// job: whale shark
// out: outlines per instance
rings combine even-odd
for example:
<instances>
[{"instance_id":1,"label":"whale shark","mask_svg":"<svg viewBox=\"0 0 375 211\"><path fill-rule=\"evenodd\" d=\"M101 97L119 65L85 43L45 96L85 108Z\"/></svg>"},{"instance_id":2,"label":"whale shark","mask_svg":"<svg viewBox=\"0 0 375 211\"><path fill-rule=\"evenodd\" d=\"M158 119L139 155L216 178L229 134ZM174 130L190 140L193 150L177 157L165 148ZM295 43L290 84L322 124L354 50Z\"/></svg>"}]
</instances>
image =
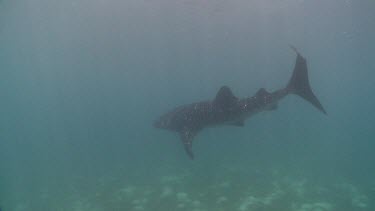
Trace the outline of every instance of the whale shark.
<instances>
[{"instance_id":1,"label":"whale shark","mask_svg":"<svg viewBox=\"0 0 375 211\"><path fill-rule=\"evenodd\" d=\"M179 133L181 141L184 147L186 154L192 159L194 159L193 149L192 151L193 140L196 135L205 128L218 125L230 125L240 127L244 127L244 121L255 114L264 111L268 111L277 109L277 103L289 94L293 94L299 96L310 103L322 113L327 114L327 113L318 99L313 92L311 88L308 76L308 70L306 60L297 50L294 46L290 46L297 55L295 64L292 75L286 86L270 93L263 88L259 89L254 96L240 99L234 95L228 86L222 86L217 93L213 100L202 101L180 106L170 111L156 119L153 124L155 128L164 129Z\"/></svg>"}]
</instances>

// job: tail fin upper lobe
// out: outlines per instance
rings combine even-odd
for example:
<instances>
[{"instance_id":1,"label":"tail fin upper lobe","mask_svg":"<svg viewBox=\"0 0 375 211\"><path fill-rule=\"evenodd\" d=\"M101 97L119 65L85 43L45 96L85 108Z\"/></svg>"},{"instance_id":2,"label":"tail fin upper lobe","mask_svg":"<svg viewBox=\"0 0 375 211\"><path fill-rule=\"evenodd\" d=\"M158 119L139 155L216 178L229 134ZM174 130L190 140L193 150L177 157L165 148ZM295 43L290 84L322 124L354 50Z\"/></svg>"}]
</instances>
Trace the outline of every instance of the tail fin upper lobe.
<instances>
[{"instance_id":1,"label":"tail fin upper lobe","mask_svg":"<svg viewBox=\"0 0 375 211\"><path fill-rule=\"evenodd\" d=\"M292 76L287 86L288 93L289 92L295 94L301 97L309 102L315 107L325 114L327 114L325 110L321 104L318 99L314 94L310 86L310 84L308 78L308 74L306 61L292 45L291 47L297 54L296 64L295 65Z\"/></svg>"}]
</instances>

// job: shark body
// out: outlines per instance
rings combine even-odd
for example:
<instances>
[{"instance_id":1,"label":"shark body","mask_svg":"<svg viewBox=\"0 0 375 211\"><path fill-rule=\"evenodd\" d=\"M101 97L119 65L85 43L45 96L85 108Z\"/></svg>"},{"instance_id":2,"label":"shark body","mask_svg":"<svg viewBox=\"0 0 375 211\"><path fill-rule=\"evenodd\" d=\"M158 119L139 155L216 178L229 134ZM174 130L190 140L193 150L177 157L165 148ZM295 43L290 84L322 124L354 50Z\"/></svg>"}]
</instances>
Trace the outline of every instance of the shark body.
<instances>
[{"instance_id":1,"label":"shark body","mask_svg":"<svg viewBox=\"0 0 375 211\"><path fill-rule=\"evenodd\" d=\"M194 155L192 149L193 138L202 130L207 127L219 125L226 125L243 126L246 119L257 113L262 111L273 110L277 109L277 102L290 94L296 94L309 102L320 111L326 114L325 110L313 92L310 86L306 61L294 47L291 48L297 53L296 61L292 76L286 87L280 89L270 93L263 88L259 89L255 95L251 97L241 99L237 98L227 86L222 86L213 100L198 102L180 106L163 115L154 122L154 127L162 129L165 129L179 133L185 151L190 158L194 160Z\"/></svg>"}]
</instances>

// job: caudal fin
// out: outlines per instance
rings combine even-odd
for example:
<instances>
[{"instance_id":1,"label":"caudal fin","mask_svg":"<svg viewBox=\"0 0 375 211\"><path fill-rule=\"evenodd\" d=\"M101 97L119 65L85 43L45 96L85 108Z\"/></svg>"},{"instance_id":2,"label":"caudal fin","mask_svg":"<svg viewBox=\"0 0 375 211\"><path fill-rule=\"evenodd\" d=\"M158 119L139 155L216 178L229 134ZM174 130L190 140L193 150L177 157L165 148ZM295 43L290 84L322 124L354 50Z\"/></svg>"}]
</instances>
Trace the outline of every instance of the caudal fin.
<instances>
[{"instance_id":1,"label":"caudal fin","mask_svg":"<svg viewBox=\"0 0 375 211\"><path fill-rule=\"evenodd\" d=\"M325 114L327 114L325 110L321 104L318 99L314 94L310 86L306 61L300 54L295 47L291 46L291 47L297 54L296 64L295 65L292 76L287 86L288 93L289 92L295 94L301 97L309 102L315 107Z\"/></svg>"}]
</instances>

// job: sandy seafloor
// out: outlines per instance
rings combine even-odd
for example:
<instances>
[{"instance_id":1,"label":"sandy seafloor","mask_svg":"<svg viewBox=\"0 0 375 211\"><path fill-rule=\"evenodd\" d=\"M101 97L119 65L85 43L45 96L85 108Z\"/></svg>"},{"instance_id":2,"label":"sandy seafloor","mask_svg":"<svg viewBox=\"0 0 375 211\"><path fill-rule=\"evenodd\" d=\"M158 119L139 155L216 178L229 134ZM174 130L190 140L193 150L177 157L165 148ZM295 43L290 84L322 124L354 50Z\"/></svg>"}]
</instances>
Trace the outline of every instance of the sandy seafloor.
<instances>
[{"instance_id":1,"label":"sandy seafloor","mask_svg":"<svg viewBox=\"0 0 375 211\"><path fill-rule=\"evenodd\" d=\"M261 211L265 210L290 211L333 211L374 210L375 184L365 186L353 183L343 178L337 178L329 182L301 176L293 176L281 170L273 169L249 172L231 165L218 167L227 173L216 175L212 177L196 176L190 171L182 169L163 176L150 176L154 178L146 182L133 178L126 181L126 174L119 177L106 176L89 182L87 178L79 177L73 179L74 182L60 189L51 186L35 191L34 195L28 199L13 200L14 206L11 210L17 211L42 210L102 211L107 210L121 210L132 211L149 210L160 211L165 210L188 211Z\"/></svg>"}]
</instances>

